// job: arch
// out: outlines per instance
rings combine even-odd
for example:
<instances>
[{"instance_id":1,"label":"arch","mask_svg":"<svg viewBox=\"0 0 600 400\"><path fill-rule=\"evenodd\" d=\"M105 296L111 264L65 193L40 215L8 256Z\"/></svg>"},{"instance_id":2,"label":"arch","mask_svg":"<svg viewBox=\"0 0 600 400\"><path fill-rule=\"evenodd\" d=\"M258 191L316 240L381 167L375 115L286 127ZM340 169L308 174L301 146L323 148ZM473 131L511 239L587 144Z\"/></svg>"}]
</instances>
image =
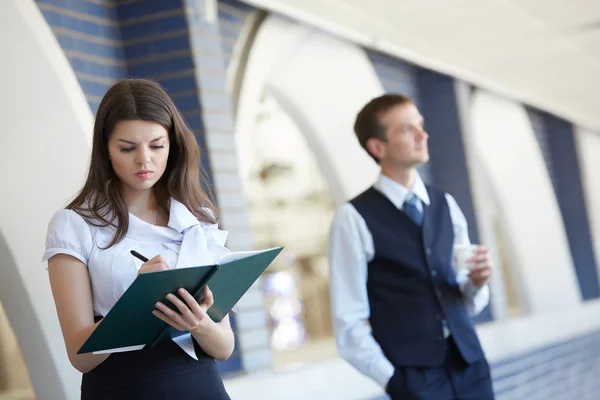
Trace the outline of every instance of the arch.
<instances>
[{"instance_id":1,"label":"arch","mask_svg":"<svg viewBox=\"0 0 600 400\"><path fill-rule=\"evenodd\" d=\"M89 107L69 63L50 29L33 0L10 0L4 4L0 19L4 31L0 41L0 52L5 55L0 76L0 107L4 110L2 136L5 151L0 159L0 179L4 186L0 219L0 248L3 276L0 280L0 298L18 340L34 389L39 396L50 399L79 399L80 374L70 365L67 357L44 265L40 261L43 252L47 224L53 214L81 185L87 167L91 143L92 117Z\"/></svg>"},{"instance_id":2,"label":"arch","mask_svg":"<svg viewBox=\"0 0 600 400\"><path fill-rule=\"evenodd\" d=\"M328 184L332 200L338 205L359 193L373 183L379 171L378 166L361 148L353 132L353 125L356 114L368 100L383 93L383 88L366 54L361 48L298 23L275 15L268 15L260 25L247 58L238 99L235 137L241 180L245 186L250 180L250 152L257 117L261 112L262 99L267 94L274 98L301 131ZM365 390L373 397L380 393L381 389L367 377L359 376L350 369L344 372L344 379L351 375L352 386L347 388L349 392ZM329 104L327 109L320 108L322 104ZM241 63L237 68L244 68ZM320 101L314 102L316 96Z\"/></svg>"},{"instance_id":3,"label":"arch","mask_svg":"<svg viewBox=\"0 0 600 400\"><path fill-rule=\"evenodd\" d=\"M511 250L511 258L519 272L519 278L522 282L525 307L532 312L554 311L579 303L581 297L559 208L542 155L526 112L521 105L477 89L473 95L470 112L473 134L474 155L486 173L502 207L502 227Z\"/></svg>"},{"instance_id":4,"label":"arch","mask_svg":"<svg viewBox=\"0 0 600 400\"><path fill-rule=\"evenodd\" d=\"M353 132L354 118L362 106L370 99L383 93L383 88L365 52L357 46L281 17L269 15L261 25L249 55L239 100L236 130L236 140L242 177L248 173L248 160L244 151L252 139L252 129L261 97L266 89L276 99L303 132L330 187L333 201L339 204L366 189L375 179L379 169L358 143ZM321 104L329 104L328 109L322 109ZM314 101L316 92L319 98L318 102Z\"/></svg>"},{"instance_id":5,"label":"arch","mask_svg":"<svg viewBox=\"0 0 600 400\"><path fill-rule=\"evenodd\" d=\"M254 43L254 40L262 23L268 14L263 10L254 10L246 19L238 38L234 46L232 58L227 68L227 89L230 94L234 116L237 115L237 109L239 102L239 98L245 74L250 52Z\"/></svg>"}]
</instances>

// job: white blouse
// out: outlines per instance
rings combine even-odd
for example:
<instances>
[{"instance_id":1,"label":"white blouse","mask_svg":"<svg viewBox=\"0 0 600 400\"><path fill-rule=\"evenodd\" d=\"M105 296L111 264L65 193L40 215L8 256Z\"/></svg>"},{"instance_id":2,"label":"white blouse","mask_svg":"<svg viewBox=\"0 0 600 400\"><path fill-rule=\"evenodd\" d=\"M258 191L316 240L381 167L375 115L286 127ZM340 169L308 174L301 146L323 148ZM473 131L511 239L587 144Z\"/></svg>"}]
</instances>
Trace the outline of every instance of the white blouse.
<instances>
[{"instance_id":1,"label":"white blouse","mask_svg":"<svg viewBox=\"0 0 600 400\"><path fill-rule=\"evenodd\" d=\"M89 224L76 212L64 209L56 212L49 224L46 239L46 250L42 259L43 263L56 254L67 254L79 259L87 266L91 281L94 315L105 316L136 278L142 261L131 255L130 251L135 250L150 259L159 254L167 260L171 268L182 268L212 264L229 251L224 245L227 237L227 232L219 229L217 225L200 222L181 202L171 199L168 227L155 226L129 214L129 226L126 236L117 244L105 249L113 237L115 231L114 227L97 227ZM176 343L192 357L197 359L190 334L177 338Z\"/></svg>"}]
</instances>

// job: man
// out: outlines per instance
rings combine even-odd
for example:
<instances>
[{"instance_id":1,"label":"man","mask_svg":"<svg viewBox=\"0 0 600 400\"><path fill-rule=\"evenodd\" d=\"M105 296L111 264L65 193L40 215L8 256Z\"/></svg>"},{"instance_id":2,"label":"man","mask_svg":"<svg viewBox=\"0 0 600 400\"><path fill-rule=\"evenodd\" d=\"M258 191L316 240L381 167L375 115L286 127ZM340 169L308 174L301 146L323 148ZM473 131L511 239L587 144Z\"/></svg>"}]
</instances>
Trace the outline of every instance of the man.
<instances>
[{"instance_id":1,"label":"man","mask_svg":"<svg viewBox=\"0 0 600 400\"><path fill-rule=\"evenodd\" d=\"M358 114L354 128L360 144L381 167L381 173L375 185L339 208L331 227L329 255L331 271L331 295L334 330L340 355L362 373L379 383L393 399L469 399L486 400L494 398L488 365L470 317L482 311L489 303L489 289L487 284L492 272L492 264L487 248L479 245L469 261L469 275L457 277L452 260L453 244L469 244L466 220L455 200L451 196L423 183L416 168L429 160L426 131L423 118L412 100L400 95L384 95L369 102Z\"/></svg>"}]
</instances>

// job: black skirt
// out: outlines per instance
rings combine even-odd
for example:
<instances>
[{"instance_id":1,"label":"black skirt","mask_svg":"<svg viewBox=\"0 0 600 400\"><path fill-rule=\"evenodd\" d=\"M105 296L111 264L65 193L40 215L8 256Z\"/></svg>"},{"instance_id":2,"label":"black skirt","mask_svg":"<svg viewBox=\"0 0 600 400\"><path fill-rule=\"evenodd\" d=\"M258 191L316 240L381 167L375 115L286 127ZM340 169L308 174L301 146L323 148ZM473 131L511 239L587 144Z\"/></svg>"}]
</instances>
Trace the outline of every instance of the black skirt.
<instances>
[{"instance_id":1,"label":"black skirt","mask_svg":"<svg viewBox=\"0 0 600 400\"><path fill-rule=\"evenodd\" d=\"M161 343L153 348L149 347L136 351L111 354L106 360L91 371L83 375L81 390L81 400L97 400L104 399L117 400L126 399L169 400L173 399L182 400L230 400L222 381L214 359L204 353L194 340L198 360L194 360L173 342L169 340Z\"/></svg>"}]
</instances>

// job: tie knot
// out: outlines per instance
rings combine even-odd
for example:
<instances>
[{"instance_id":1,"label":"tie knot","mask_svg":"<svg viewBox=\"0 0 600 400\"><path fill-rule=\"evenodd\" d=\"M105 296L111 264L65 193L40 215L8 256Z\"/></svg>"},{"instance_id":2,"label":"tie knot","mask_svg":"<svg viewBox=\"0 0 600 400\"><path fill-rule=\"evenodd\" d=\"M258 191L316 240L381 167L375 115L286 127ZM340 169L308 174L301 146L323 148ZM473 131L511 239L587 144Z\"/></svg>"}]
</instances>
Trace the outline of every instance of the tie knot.
<instances>
[{"instance_id":1,"label":"tie knot","mask_svg":"<svg viewBox=\"0 0 600 400\"><path fill-rule=\"evenodd\" d=\"M417 197L413 192L410 192L407 197L405 201L405 205L414 206L416 206L418 198Z\"/></svg>"}]
</instances>

